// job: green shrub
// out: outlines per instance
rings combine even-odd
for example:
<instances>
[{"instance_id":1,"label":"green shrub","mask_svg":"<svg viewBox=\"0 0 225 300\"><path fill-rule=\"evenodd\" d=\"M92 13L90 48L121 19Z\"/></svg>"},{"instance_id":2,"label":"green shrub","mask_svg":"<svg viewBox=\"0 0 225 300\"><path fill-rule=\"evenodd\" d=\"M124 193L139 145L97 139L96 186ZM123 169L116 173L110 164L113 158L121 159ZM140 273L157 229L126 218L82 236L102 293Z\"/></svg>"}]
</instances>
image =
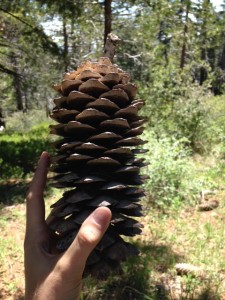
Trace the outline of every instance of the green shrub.
<instances>
[{"instance_id":1,"label":"green shrub","mask_svg":"<svg viewBox=\"0 0 225 300\"><path fill-rule=\"evenodd\" d=\"M190 143L191 148L195 152L203 152L206 148L206 143L208 142L206 138L207 134L207 129L209 125L208 115L209 113L205 103L211 94L204 94L204 89L199 86L191 86L189 92L184 98L180 98L174 103L174 107L172 111L173 128L175 135L178 139L185 137Z\"/></svg>"},{"instance_id":2,"label":"green shrub","mask_svg":"<svg viewBox=\"0 0 225 300\"><path fill-rule=\"evenodd\" d=\"M36 109L34 110L30 110L25 113L21 111L18 111L11 114L5 117L6 128L5 131L6 134L9 134L21 132L25 132L29 131L35 126L39 126L39 124L42 124L48 122L48 118L46 117L46 113L43 109L41 110Z\"/></svg>"},{"instance_id":3,"label":"green shrub","mask_svg":"<svg viewBox=\"0 0 225 300\"><path fill-rule=\"evenodd\" d=\"M146 84L140 83L139 86L139 90L140 98L145 99L146 105L143 113L148 117L149 125L159 136L162 134L173 135L178 140L185 138L188 142L194 152L203 152L207 147L207 132L209 124L208 116L209 114L209 109L205 104L212 95L208 85L204 86L200 86L194 82L190 75L190 70L184 70L182 74L181 71L171 67L164 70L158 69L154 70L152 81Z\"/></svg>"},{"instance_id":4,"label":"green shrub","mask_svg":"<svg viewBox=\"0 0 225 300\"><path fill-rule=\"evenodd\" d=\"M24 176L29 173L33 171L36 163L42 151L46 150L51 151L51 149L49 146L49 132L47 123L43 123L39 125L34 127L29 131L24 133L2 134L0 136L0 169L1 179L4 179L12 177L19 177Z\"/></svg>"},{"instance_id":5,"label":"green shrub","mask_svg":"<svg viewBox=\"0 0 225 300\"><path fill-rule=\"evenodd\" d=\"M193 163L191 163L189 155L190 155L190 151L183 145L187 143L186 139L177 140L164 135L157 139L155 132L148 132L145 137L148 141L147 147L149 150L146 159L149 164L146 170L149 179L147 180L146 187L150 201L161 207L171 205L180 205L183 200L190 202L195 199L196 195L200 190L200 183L195 179L196 175Z\"/></svg>"},{"instance_id":6,"label":"green shrub","mask_svg":"<svg viewBox=\"0 0 225 300\"><path fill-rule=\"evenodd\" d=\"M206 108L208 112L207 117L208 121L207 123L206 136L208 151L209 153L209 149L212 152L213 156L219 157L220 156L224 157L225 149L225 97L224 95L222 96L210 97L205 103Z\"/></svg>"}]
</instances>

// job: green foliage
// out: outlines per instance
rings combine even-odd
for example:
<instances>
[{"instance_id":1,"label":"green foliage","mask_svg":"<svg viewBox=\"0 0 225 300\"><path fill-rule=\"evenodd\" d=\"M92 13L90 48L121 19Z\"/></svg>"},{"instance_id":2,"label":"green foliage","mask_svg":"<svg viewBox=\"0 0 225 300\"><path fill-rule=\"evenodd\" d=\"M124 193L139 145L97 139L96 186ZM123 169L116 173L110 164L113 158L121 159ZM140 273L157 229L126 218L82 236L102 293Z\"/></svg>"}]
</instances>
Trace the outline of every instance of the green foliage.
<instances>
[{"instance_id":1,"label":"green foliage","mask_svg":"<svg viewBox=\"0 0 225 300\"><path fill-rule=\"evenodd\" d=\"M186 69L182 72L178 69L171 66L164 71L160 68L154 68L150 83L144 86L140 82L140 97L146 100L146 108L143 113L149 118L149 126L154 129L158 136L165 133L168 135L172 135L177 139L181 139L185 138L187 140L193 151L204 151L205 143L207 143L206 134L206 130L208 127L208 108L205 104L208 98L211 97L211 92L209 91L207 83L203 86L199 86L196 82L191 82L193 81L190 68Z\"/></svg>"},{"instance_id":2,"label":"green foliage","mask_svg":"<svg viewBox=\"0 0 225 300\"><path fill-rule=\"evenodd\" d=\"M50 150L48 140L48 124L44 123L34 127L26 133L22 133L4 134L0 135L0 169L1 179L8 178L16 178L27 175L28 173L33 171L36 163L41 153L45 150Z\"/></svg>"},{"instance_id":3,"label":"green foliage","mask_svg":"<svg viewBox=\"0 0 225 300\"><path fill-rule=\"evenodd\" d=\"M188 140L184 139L176 140L175 138L162 135L158 139L154 132L148 132L145 137L148 141L147 147L149 150L147 158L149 165L146 169L149 178L147 182L146 187L150 201L154 204L161 207L172 205L180 205L183 200L191 202L194 198L200 189L200 182L193 180L196 176L193 164L189 160L190 151L185 146Z\"/></svg>"},{"instance_id":4,"label":"green foliage","mask_svg":"<svg viewBox=\"0 0 225 300\"><path fill-rule=\"evenodd\" d=\"M222 158L225 152L225 113L224 115L225 109L225 97L223 96L219 96L215 97L209 97L205 103L206 110L208 111L207 117L208 123L207 121L206 135L207 143L206 148L208 154L210 150L211 150L214 157L219 158L220 155Z\"/></svg>"},{"instance_id":5,"label":"green foliage","mask_svg":"<svg viewBox=\"0 0 225 300\"><path fill-rule=\"evenodd\" d=\"M46 116L46 112L43 110L38 109L34 109L29 111L25 113L20 111L10 114L6 117L5 118L6 127L4 131L4 134L10 134L20 132L26 132L30 130L35 126L38 126L38 124L47 123L45 124L50 123L50 118L49 120Z\"/></svg>"},{"instance_id":6,"label":"green foliage","mask_svg":"<svg viewBox=\"0 0 225 300\"><path fill-rule=\"evenodd\" d=\"M74 2L76 1L66 0L60 2L53 0L40 0L39 2L41 3L42 7L45 7L46 6L50 8L49 11L50 14L52 14L56 12L56 11L61 15L65 16L65 15L69 18L73 18L78 17L81 13L83 8L83 4L85 4L81 1L79 1L79 3Z\"/></svg>"},{"instance_id":7,"label":"green foliage","mask_svg":"<svg viewBox=\"0 0 225 300\"><path fill-rule=\"evenodd\" d=\"M50 95L51 91L48 86L55 80L54 76L59 69L61 72L60 61L54 60L61 52L57 44L53 41L51 37L46 34L41 24L42 21L41 12L35 4L30 1L21 1L15 1L3 1L0 11L0 41L1 45L0 58L0 71L3 75L3 79L0 84L1 95L0 106L6 115L18 110L27 110L36 107L42 107L46 105L46 101ZM48 79L46 81L46 74Z\"/></svg>"}]
</instances>

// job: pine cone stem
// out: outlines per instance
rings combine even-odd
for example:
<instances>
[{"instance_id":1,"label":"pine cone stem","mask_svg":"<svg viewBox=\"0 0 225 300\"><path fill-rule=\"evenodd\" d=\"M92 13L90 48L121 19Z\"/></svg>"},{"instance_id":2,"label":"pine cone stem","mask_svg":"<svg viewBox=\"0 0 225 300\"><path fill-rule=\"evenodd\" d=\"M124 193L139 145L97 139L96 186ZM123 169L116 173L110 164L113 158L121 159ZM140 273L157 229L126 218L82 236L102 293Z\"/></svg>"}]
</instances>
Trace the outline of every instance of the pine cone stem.
<instances>
[{"instance_id":1,"label":"pine cone stem","mask_svg":"<svg viewBox=\"0 0 225 300\"><path fill-rule=\"evenodd\" d=\"M116 45L121 41L115 34L111 33L109 33L107 37L104 50L104 54L103 54L104 56L109 58L112 63L115 55L115 53Z\"/></svg>"}]
</instances>

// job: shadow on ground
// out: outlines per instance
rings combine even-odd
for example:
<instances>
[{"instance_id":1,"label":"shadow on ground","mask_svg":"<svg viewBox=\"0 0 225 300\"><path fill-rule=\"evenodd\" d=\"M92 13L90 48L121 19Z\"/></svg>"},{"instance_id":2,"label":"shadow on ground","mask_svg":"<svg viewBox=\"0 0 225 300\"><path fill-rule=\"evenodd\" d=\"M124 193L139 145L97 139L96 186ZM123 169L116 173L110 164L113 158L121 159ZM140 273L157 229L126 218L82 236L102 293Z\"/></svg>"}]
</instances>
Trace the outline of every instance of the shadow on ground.
<instances>
[{"instance_id":1,"label":"shadow on ground","mask_svg":"<svg viewBox=\"0 0 225 300\"><path fill-rule=\"evenodd\" d=\"M138 247L142 253L140 257L134 258L123 264L123 274L115 276L111 276L106 282L96 282L88 278L85 282L83 297L84 300L221 300L215 288L211 287L212 282L210 278L204 279L190 278L186 277L186 279L179 276L172 270L175 264L182 261L184 257L172 251L171 247L164 245L155 245L153 244L145 245L138 243Z\"/></svg>"},{"instance_id":2,"label":"shadow on ground","mask_svg":"<svg viewBox=\"0 0 225 300\"><path fill-rule=\"evenodd\" d=\"M9 181L0 182L0 204L7 205L11 205L16 203L20 203L24 202L25 197L28 186L28 181L26 180L7 180Z\"/></svg>"},{"instance_id":3,"label":"shadow on ground","mask_svg":"<svg viewBox=\"0 0 225 300\"><path fill-rule=\"evenodd\" d=\"M199 296L199 300L221 300L220 296L209 287L206 287Z\"/></svg>"},{"instance_id":4,"label":"shadow on ground","mask_svg":"<svg viewBox=\"0 0 225 300\"><path fill-rule=\"evenodd\" d=\"M29 185L31 179L24 179L17 180L12 179L10 180L4 181L0 181L0 208L9 205L11 205L19 203L24 203L24 202ZM45 193L46 198L52 194L52 189L51 187L47 187Z\"/></svg>"},{"instance_id":5,"label":"shadow on ground","mask_svg":"<svg viewBox=\"0 0 225 300\"><path fill-rule=\"evenodd\" d=\"M141 256L131 259L123 265L123 274L121 275L111 277L106 281L101 283L97 282L93 283L91 279L86 279L84 292L83 295L83 299L88 300L139 300L147 300L162 299L166 300L168 299L162 288L150 278L153 271L161 272L165 272L181 259L181 257L172 251L170 247L163 245L148 245L138 244L137 246L141 252ZM92 285L93 290L89 289Z\"/></svg>"}]
</instances>

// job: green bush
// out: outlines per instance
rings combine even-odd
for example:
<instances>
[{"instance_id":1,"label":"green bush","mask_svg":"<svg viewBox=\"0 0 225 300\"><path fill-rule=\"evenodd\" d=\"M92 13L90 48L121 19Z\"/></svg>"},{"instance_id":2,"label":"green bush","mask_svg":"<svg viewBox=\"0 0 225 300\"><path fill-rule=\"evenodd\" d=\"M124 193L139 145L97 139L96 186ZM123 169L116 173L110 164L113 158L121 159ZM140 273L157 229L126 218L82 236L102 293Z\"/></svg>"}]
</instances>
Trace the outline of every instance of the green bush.
<instances>
[{"instance_id":1,"label":"green bush","mask_svg":"<svg viewBox=\"0 0 225 300\"><path fill-rule=\"evenodd\" d=\"M42 109L43 110L37 109L33 110L30 110L25 113L21 111L14 112L6 116L4 119L6 126L4 133L9 134L21 132L22 133L30 131L34 126L39 126L39 124L42 124L48 122L48 117L47 119L46 112Z\"/></svg>"},{"instance_id":2,"label":"green bush","mask_svg":"<svg viewBox=\"0 0 225 300\"><path fill-rule=\"evenodd\" d=\"M1 179L4 179L12 177L20 177L24 176L33 171L36 163L42 151L46 150L51 151L51 149L49 146L49 132L47 123L43 123L39 125L34 127L29 131L24 133L2 134L0 136L0 169Z\"/></svg>"},{"instance_id":3,"label":"green bush","mask_svg":"<svg viewBox=\"0 0 225 300\"><path fill-rule=\"evenodd\" d=\"M181 74L180 70L171 67L164 70L158 69L153 70L153 77L149 83L139 83L139 92L140 98L145 99L146 105L143 112L147 117L149 121L149 125L159 136L162 134L172 135L179 140L184 138L188 140L189 144L194 152L203 152L207 145L207 132L209 124L208 119L209 109L205 104L212 95L208 85L200 86L194 82L190 75L190 70L184 70Z\"/></svg>"},{"instance_id":4,"label":"green bush","mask_svg":"<svg viewBox=\"0 0 225 300\"><path fill-rule=\"evenodd\" d=\"M208 141L207 145L208 149L208 152L211 151L214 157L223 157L224 159L225 147L225 97L224 95L222 96L210 97L205 104L207 111L208 111L207 118L208 119L206 133L206 140Z\"/></svg>"},{"instance_id":5,"label":"green bush","mask_svg":"<svg viewBox=\"0 0 225 300\"><path fill-rule=\"evenodd\" d=\"M148 132L145 137L148 141L147 147L149 150L146 159L149 164L146 171L149 178L146 184L146 188L149 196L150 201L161 207L171 205L180 205L184 200L189 202L193 201L200 190L200 182L196 180L195 168L189 157L190 151L184 145L186 145L187 141L186 139L177 140L164 135L157 139L155 132Z\"/></svg>"}]
</instances>

